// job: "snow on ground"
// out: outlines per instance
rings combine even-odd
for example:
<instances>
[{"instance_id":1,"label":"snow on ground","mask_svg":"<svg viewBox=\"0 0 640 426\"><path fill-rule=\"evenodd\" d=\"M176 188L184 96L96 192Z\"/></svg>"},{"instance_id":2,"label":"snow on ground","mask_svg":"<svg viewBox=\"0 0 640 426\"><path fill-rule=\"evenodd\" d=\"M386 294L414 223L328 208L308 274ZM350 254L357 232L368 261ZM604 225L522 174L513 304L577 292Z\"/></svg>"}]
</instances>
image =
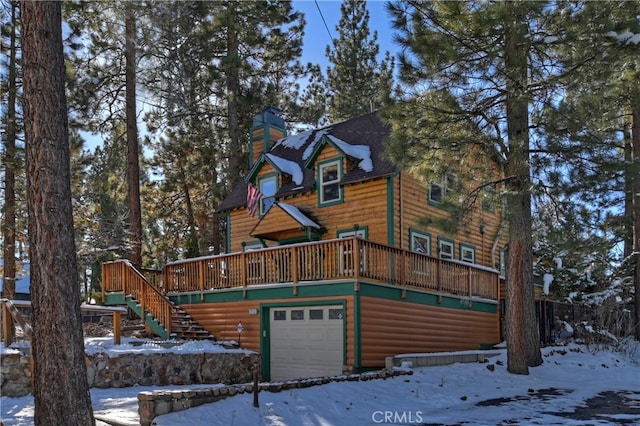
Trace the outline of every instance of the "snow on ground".
<instances>
[{"instance_id":1,"label":"snow on ground","mask_svg":"<svg viewBox=\"0 0 640 426\"><path fill-rule=\"evenodd\" d=\"M336 382L310 388L286 390L279 393L260 392L260 406L254 409L252 394L242 394L214 403L158 417L154 423L159 426L202 425L259 425L282 426L316 425L435 424L493 425L500 424L541 424L584 425L640 424L640 344L633 342L623 352L574 344L543 348L544 365L531 369L528 376L508 374L506 370L506 353L490 359L488 363L472 363L414 369L412 376L399 376L391 379L360 382ZM120 389L91 389L94 411L98 418L108 418L126 424L138 424L137 395L140 391L168 388L164 387L135 387ZM0 417L5 425L31 425L33 420L33 397L0 398ZM180 388L211 387L198 385Z\"/></svg>"}]
</instances>

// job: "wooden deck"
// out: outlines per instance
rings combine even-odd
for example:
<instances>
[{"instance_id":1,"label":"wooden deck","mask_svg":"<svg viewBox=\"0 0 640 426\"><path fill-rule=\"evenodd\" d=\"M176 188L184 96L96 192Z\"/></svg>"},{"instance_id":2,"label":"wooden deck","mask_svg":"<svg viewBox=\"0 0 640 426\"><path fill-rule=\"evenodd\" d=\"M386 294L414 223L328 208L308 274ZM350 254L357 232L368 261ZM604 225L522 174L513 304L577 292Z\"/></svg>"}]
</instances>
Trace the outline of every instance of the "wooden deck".
<instances>
[{"instance_id":1,"label":"wooden deck","mask_svg":"<svg viewBox=\"0 0 640 426\"><path fill-rule=\"evenodd\" d=\"M498 271L489 268L457 261L445 260L355 238L339 239L274 247L259 250L183 260L166 264L160 276L160 271L145 270L132 278L125 273L126 265L121 261L103 264L103 293L122 292L148 304L155 304L167 294L176 293L213 291L221 289L248 288L279 283L323 282L337 280L365 281L422 290L434 293L458 295L464 297L498 300L499 278ZM152 283L155 291L144 288L143 281ZM162 316L168 316L170 312L163 312Z\"/></svg>"}]
</instances>

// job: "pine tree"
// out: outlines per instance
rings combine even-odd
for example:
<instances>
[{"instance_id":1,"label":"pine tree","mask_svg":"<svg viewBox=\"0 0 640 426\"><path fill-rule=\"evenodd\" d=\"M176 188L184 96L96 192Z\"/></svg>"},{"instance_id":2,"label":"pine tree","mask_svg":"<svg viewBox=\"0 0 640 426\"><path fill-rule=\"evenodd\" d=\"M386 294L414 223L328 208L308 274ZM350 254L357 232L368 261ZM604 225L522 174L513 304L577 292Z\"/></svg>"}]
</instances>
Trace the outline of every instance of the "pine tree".
<instances>
[{"instance_id":1,"label":"pine tree","mask_svg":"<svg viewBox=\"0 0 640 426\"><path fill-rule=\"evenodd\" d=\"M72 30L72 36L79 37L86 33L84 41L80 44L83 48L72 51L71 60L72 67L70 87L71 96L72 126L87 131L109 133L121 123L126 122L126 131L122 137L128 157L126 168L127 172L127 188L129 211L130 259L134 265L142 265L142 216L140 196L140 166L138 133L137 129L136 76L138 71L137 58L141 55L138 49L144 50L148 44L142 36L145 32L137 27L136 21L146 18L144 5L139 2L128 2L120 4L109 2L91 2L69 5L67 20Z\"/></svg>"},{"instance_id":2,"label":"pine tree","mask_svg":"<svg viewBox=\"0 0 640 426\"><path fill-rule=\"evenodd\" d=\"M583 56L575 52L593 51L593 46L602 46L600 60L581 68L563 83L566 88L565 96L558 102L551 104L541 113L544 117L542 132L555 156L547 159L547 168L554 171L547 174L553 178L546 192L555 199L570 198L581 205L579 217L586 227L586 232L596 232L601 235L613 233L610 249L614 253L618 241L624 241L623 257L612 260L624 266L620 273L639 286L635 294L640 294L640 276L637 272L637 242L634 246L634 229L639 229L640 210L634 212L634 196L640 183L640 166L637 161L640 156L633 142L640 132L631 130L640 120L638 111L640 100L640 65L637 52L640 35L640 5L636 2L616 2L608 13L601 13L603 7L598 3L587 3L571 18L578 23L592 22L590 26L599 30L576 38L572 46L558 45L557 50L565 68L572 68L581 63ZM619 279L615 273L610 280ZM640 315L635 322L640 323Z\"/></svg>"},{"instance_id":3,"label":"pine tree","mask_svg":"<svg viewBox=\"0 0 640 426\"><path fill-rule=\"evenodd\" d=\"M388 52L380 65L377 60L379 49L376 30L372 36L369 29L369 13L364 0L347 0L341 4L341 18L336 28L339 34L333 45L326 48L326 55L332 65L327 68L327 84L329 92L329 112L328 117L330 122L336 122L341 121L371 112L382 95L381 91L389 86L388 82L393 68L393 61Z\"/></svg>"},{"instance_id":4,"label":"pine tree","mask_svg":"<svg viewBox=\"0 0 640 426\"><path fill-rule=\"evenodd\" d=\"M8 53L3 52L7 57L6 69L8 70L6 77L6 87L4 81L2 86L3 98L6 92L6 110L3 122L5 131L4 148L2 163L4 167L4 198L2 208L2 226L3 260L2 276L3 282L2 297L9 299L15 299L16 285L16 233L17 219L16 177L21 171L21 157L17 146L18 128L17 108L18 104L17 89L18 69L17 56L18 22L17 3L13 0L7 5L8 9L7 23L3 22L3 38L8 35L4 32L9 31Z\"/></svg>"},{"instance_id":5,"label":"pine tree","mask_svg":"<svg viewBox=\"0 0 640 426\"><path fill-rule=\"evenodd\" d=\"M83 334L79 300L77 292L79 282L74 237L71 199L67 112L65 89L65 69L62 40L62 22L61 3L22 1L21 6L23 52L24 106L27 159L29 234L29 256L31 263L32 316L33 334L31 343L34 361L33 390L35 405L34 422L40 424L94 425L95 420L93 415L86 372Z\"/></svg>"},{"instance_id":6,"label":"pine tree","mask_svg":"<svg viewBox=\"0 0 640 426\"><path fill-rule=\"evenodd\" d=\"M161 4L153 10L152 23L156 29L154 36L153 66L146 70L143 78L147 91L155 106L144 118L151 133L149 142L154 154L150 161L162 179L152 185L159 198L156 209L165 225L170 256L216 253L220 250L221 219L215 213L216 208L247 168L246 156L251 117L269 104L290 108L297 103L297 78L308 70L300 64L303 19L300 14L292 11L290 2L175 2ZM188 247L187 251L174 252L171 247Z\"/></svg>"},{"instance_id":7,"label":"pine tree","mask_svg":"<svg viewBox=\"0 0 640 426\"><path fill-rule=\"evenodd\" d=\"M533 189L544 186L547 157L555 155L534 130L541 123L532 121L537 112L562 95L562 84L583 67L602 58L603 52L600 45L587 49L572 49L576 54L572 67L564 67L556 47L560 43L570 48L582 37L595 32L588 26L616 6L606 3L593 3L583 16L580 4L563 3L553 6L545 2L512 2L492 3L430 2L392 3L389 8L399 33L396 39L405 49L400 56L400 73L404 84L400 102L388 111L393 124L392 151L400 160L400 153L408 153L410 164L424 163L424 168L441 168L448 158L479 144L492 158L499 170L499 179L489 176L484 182L502 184L506 203L506 218L509 228L507 287L507 331L508 371L527 375L528 367L542 363L533 304L531 234ZM452 125L461 123L474 128L476 132L450 131ZM479 132L483 137L468 137Z\"/></svg>"}]
</instances>

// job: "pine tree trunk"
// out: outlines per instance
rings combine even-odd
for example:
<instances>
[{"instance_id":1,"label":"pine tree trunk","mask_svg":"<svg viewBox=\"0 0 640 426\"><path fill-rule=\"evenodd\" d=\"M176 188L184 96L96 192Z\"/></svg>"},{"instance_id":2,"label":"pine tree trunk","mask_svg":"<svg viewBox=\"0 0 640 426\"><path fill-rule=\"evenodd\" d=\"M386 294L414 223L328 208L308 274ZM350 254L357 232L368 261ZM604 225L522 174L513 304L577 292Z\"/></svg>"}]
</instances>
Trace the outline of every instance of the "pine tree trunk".
<instances>
[{"instance_id":1,"label":"pine tree trunk","mask_svg":"<svg viewBox=\"0 0 640 426\"><path fill-rule=\"evenodd\" d=\"M11 30L9 52L8 87L8 100L6 120L6 133L4 166L4 197L2 235L4 244L3 249L3 282L2 297L12 300L15 299L16 289L16 258L15 254L16 228L16 197L15 193L16 157L16 84L17 77L16 66L16 3L11 1Z\"/></svg>"},{"instance_id":2,"label":"pine tree trunk","mask_svg":"<svg viewBox=\"0 0 640 426\"><path fill-rule=\"evenodd\" d=\"M527 71L527 35L526 20L522 7L517 4L510 4L511 12L505 26L505 66L507 97L507 131L509 146L509 156L507 162L507 174L509 178L507 188L507 219L509 227L509 248L507 268L506 297L506 336L508 356L508 371L517 374L528 374L528 365L539 365L542 361L539 348L538 328L534 308L532 278L532 236L530 163L529 158Z\"/></svg>"},{"instance_id":3,"label":"pine tree trunk","mask_svg":"<svg viewBox=\"0 0 640 426\"><path fill-rule=\"evenodd\" d=\"M640 93L637 93L634 100L632 100L632 156L635 173L633 175L632 193L633 197L633 241L635 261L634 278L634 287L635 293L634 297L635 317L635 338L640 341L640 173L637 171L640 170Z\"/></svg>"},{"instance_id":4,"label":"pine tree trunk","mask_svg":"<svg viewBox=\"0 0 640 426\"><path fill-rule=\"evenodd\" d=\"M38 2L23 0L21 4L23 30L24 118L25 125L29 234L29 256L31 263L31 284L33 336L31 344L34 362L33 389L35 406L34 425L95 425L87 380L79 292L79 281L74 236L71 196L67 109L65 93L65 70L62 41L61 16L62 2Z\"/></svg>"},{"instance_id":5,"label":"pine tree trunk","mask_svg":"<svg viewBox=\"0 0 640 426\"><path fill-rule=\"evenodd\" d=\"M136 108L136 26L135 17L131 3L127 3L125 28L126 38L126 117L127 129L126 133L127 145L127 172L130 240L130 261L137 266L142 266L142 225L140 191L140 178L138 138Z\"/></svg>"},{"instance_id":6,"label":"pine tree trunk","mask_svg":"<svg viewBox=\"0 0 640 426\"><path fill-rule=\"evenodd\" d=\"M240 90L239 77L239 69L238 34L236 28L237 22L236 15L236 2L227 2L228 11L227 38L226 75L227 97L227 111L229 131L229 160L228 179L230 187L233 188L240 177L240 161L242 149L240 145L239 124L239 102L238 98Z\"/></svg>"}]
</instances>

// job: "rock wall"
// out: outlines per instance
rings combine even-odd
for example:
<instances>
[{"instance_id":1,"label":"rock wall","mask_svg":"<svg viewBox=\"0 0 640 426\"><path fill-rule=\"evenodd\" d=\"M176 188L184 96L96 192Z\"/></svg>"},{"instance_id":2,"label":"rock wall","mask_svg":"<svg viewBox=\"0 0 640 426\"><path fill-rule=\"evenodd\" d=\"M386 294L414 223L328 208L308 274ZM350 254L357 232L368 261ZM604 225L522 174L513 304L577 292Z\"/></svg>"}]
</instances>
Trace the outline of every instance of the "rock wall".
<instances>
[{"instance_id":1,"label":"rock wall","mask_svg":"<svg viewBox=\"0 0 640 426\"><path fill-rule=\"evenodd\" d=\"M89 355L85 358L89 387L104 388L116 388L136 386L207 384L225 384L246 383L252 380L252 362L259 360L259 354L239 352L217 353L181 354L167 353L145 354L124 354L117 357L110 357L103 353ZM15 397L31 394L31 369L29 357L19 354L2 354L0 358L0 395Z\"/></svg>"},{"instance_id":2,"label":"rock wall","mask_svg":"<svg viewBox=\"0 0 640 426\"><path fill-rule=\"evenodd\" d=\"M261 383L256 388L251 384L245 384L183 391L179 390L171 391L146 391L138 393L138 403L141 426L151 426L154 419L158 416L187 409L214 402L243 393L262 392L279 392L287 390L322 385L332 382L355 381L364 381L389 378L397 376L414 374L411 370L403 369L385 369L385 370L356 374L286 381L287 382Z\"/></svg>"}]
</instances>

